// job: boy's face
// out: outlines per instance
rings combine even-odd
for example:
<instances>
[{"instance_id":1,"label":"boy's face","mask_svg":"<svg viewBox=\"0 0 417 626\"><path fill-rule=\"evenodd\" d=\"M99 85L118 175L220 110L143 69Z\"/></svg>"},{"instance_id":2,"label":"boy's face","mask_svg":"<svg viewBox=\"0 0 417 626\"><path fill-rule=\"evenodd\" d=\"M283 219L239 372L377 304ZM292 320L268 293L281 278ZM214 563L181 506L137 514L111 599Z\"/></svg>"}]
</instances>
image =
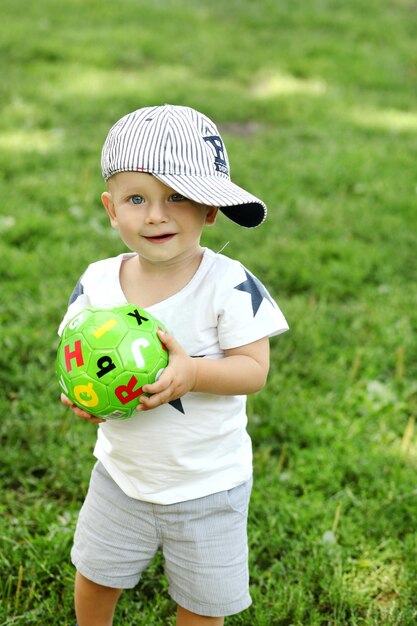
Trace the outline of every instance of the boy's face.
<instances>
[{"instance_id":1,"label":"boy's face","mask_svg":"<svg viewBox=\"0 0 417 626\"><path fill-rule=\"evenodd\" d=\"M162 265L184 260L200 252L200 240L203 226L214 222L218 211L217 207L208 207L187 199L149 174L140 172L121 172L111 177L108 182L108 191L102 194L102 200L110 219L112 226L118 230L123 241L131 250L137 252L143 260L153 264Z\"/></svg>"}]
</instances>

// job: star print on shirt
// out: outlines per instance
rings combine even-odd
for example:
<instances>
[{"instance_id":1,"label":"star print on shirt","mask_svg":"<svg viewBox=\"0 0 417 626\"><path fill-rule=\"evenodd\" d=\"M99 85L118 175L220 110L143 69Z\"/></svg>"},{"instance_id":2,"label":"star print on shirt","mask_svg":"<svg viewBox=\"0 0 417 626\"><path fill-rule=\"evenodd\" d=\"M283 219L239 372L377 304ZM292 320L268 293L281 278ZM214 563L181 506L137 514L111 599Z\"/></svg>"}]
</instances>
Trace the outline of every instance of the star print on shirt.
<instances>
[{"instance_id":1,"label":"star print on shirt","mask_svg":"<svg viewBox=\"0 0 417 626\"><path fill-rule=\"evenodd\" d=\"M246 280L233 288L235 289L250 294L253 313L254 318L255 317L260 307L263 300L266 299L273 305L273 302L265 288L261 282L254 276L243 267L246 276Z\"/></svg>"},{"instance_id":2,"label":"star print on shirt","mask_svg":"<svg viewBox=\"0 0 417 626\"><path fill-rule=\"evenodd\" d=\"M184 414L185 414L185 412L180 398L177 399L167 403L177 410Z\"/></svg>"}]
</instances>

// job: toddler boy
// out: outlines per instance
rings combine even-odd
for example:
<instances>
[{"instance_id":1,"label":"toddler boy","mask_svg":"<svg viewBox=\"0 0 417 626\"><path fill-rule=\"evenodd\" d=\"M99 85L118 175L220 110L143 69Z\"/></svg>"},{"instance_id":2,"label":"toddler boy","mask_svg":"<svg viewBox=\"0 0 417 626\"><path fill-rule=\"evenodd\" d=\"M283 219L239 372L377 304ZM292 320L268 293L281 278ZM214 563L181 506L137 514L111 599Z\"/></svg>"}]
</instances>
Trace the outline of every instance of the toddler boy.
<instances>
[{"instance_id":1,"label":"toddler boy","mask_svg":"<svg viewBox=\"0 0 417 626\"><path fill-rule=\"evenodd\" d=\"M61 399L79 417L100 424L94 453L97 459L75 534L72 559L76 569L75 606L79 626L111 626L116 603L123 589L134 587L159 548L163 553L170 594L177 605L177 626L222 625L226 616L242 611L250 605L246 526L252 476L251 442L247 432L246 395L264 387L269 369L269 337L287 331L285 317L260 281L238 262L199 245L203 227L214 223L219 210L242 227L258 227L266 218L265 203L231 182L227 152L216 126L208 117L188 107L166 105L140 109L123 117L111 128L102 151L102 171L108 187L101 197L112 225L131 252L90 264L76 285L62 327L84 307L131 302L150 311L170 330L159 335L169 351L169 364L157 382L144 387L137 415L125 421L100 420L72 404L64 395Z\"/></svg>"}]
</instances>

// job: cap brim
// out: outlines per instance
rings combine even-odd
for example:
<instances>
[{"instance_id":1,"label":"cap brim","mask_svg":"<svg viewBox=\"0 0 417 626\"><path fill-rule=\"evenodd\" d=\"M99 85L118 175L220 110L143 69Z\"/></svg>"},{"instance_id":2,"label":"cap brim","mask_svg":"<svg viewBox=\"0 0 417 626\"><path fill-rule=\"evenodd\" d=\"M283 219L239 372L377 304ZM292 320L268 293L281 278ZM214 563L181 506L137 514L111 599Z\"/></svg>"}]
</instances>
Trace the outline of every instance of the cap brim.
<instances>
[{"instance_id":1,"label":"cap brim","mask_svg":"<svg viewBox=\"0 0 417 626\"><path fill-rule=\"evenodd\" d=\"M166 185L193 201L211 206L218 206L227 217L239 225L250 228L260 225L266 219L267 211L266 205L262 201L229 180L211 176L199 177L194 176L189 177L172 174L152 173L155 177Z\"/></svg>"}]
</instances>

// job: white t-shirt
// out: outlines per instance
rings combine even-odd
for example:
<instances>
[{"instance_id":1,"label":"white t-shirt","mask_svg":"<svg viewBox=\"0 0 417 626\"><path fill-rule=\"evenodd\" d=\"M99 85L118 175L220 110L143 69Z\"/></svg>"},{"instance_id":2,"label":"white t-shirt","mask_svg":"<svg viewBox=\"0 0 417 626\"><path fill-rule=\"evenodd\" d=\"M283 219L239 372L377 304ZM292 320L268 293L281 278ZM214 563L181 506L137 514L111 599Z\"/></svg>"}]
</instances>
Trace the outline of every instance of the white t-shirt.
<instances>
[{"instance_id":1,"label":"white t-shirt","mask_svg":"<svg viewBox=\"0 0 417 626\"><path fill-rule=\"evenodd\" d=\"M229 396L190 392L176 401L142 413L127 420L111 420L100 424L94 453L123 491L130 497L159 504L168 504L197 498L234 487L249 479L252 473L252 456L251 441L247 431L246 396ZM196 273L187 285L177 293L165 300L146 309L162 322L191 357L222 358L225 350L242 346L267 336L277 335L289 329L284 316L263 285L237 261L205 248L202 261ZM74 291L68 311L60 327L60 332L68 321L85 307L102 305L126 303L119 279L121 262L135 253L127 253L91 264L81 278Z\"/></svg>"}]
</instances>

